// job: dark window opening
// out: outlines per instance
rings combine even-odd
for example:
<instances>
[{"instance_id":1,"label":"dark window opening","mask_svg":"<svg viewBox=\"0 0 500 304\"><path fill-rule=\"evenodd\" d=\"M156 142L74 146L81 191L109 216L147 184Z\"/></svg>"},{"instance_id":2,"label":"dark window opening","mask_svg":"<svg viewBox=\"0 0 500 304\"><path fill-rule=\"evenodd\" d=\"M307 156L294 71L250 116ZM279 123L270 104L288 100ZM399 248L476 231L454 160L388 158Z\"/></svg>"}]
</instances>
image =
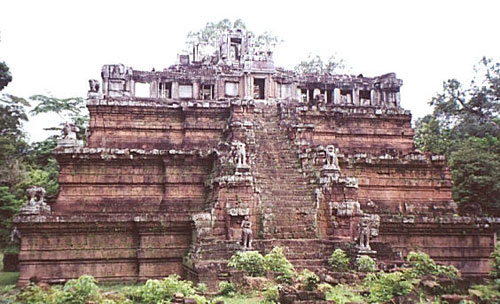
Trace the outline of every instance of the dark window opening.
<instances>
[{"instance_id":1,"label":"dark window opening","mask_svg":"<svg viewBox=\"0 0 500 304\"><path fill-rule=\"evenodd\" d=\"M351 104L352 102L352 90L340 90L341 99L341 103L346 104Z\"/></svg>"},{"instance_id":2,"label":"dark window opening","mask_svg":"<svg viewBox=\"0 0 500 304\"><path fill-rule=\"evenodd\" d=\"M237 60L239 61L240 59L239 45L233 44L231 44L231 51L232 49L231 55L232 59Z\"/></svg>"},{"instance_id":3,"label":"dark window opening","mask_svg":"<svg viewBox=\"0 0 500 304\"><path fill-rule=\"evenodd\" d=\"M254 78L253 97L255 99L265 99L265 79Z\"/></svg>"},{"instance_id":4,"label":"dark window opening","mask_svg":"<svg viewBox=\"0 0 500 304\"><path fill-rule=\"evenodd\" d=\"M327 99L327 103L333 103L334 101L333 90L327 90L326 93Z\"/></svg>"},{"instance_id":5,"label":"dark window opening","mask_svg":"<svg viewBox=\"0 0 500 304\"><path fill-rule=\"evenodd\" d=\"M308 94L309 92L308 99L309 101L313 101L314 99L314 91L313 89L309 89L309 90Z\"/></svg>"},{"instance_id":6,"label":"dark window opening","mask_svg":"<svg viewBox=\"0 0 500 304\"><path fill-rule=\"evenodd\" d=\"M214 98L214 85L202 85L201 96L202 99L205 100L213 100Z\"/></svg>"},{"instance_id":7,"label":"dark window opening","mask_svg":"<svg viewBox=\"0 0 500 304\"><path fill-rule=\"evenodd\" d=\"M172 82L160 82L159 85L159 97L162 98L172 98L171 91L172 93Z\"/></svg>"},{"instance_id":8,"label":"dark window opening","mask_svg":"<svg viewBox=\"0 0 500 304\"><path fill-rule=\"evenodd\" d=\"M301 94L300 99L304 102L308 101L307 100L307 89L301 88L300 91L301 89Z\"/></svg>"},{"instance_id":9,"label":"dark window opening","mask_svg":"<svg viewBox=\"0 0 500 304\"><path fill-rule=\"evenodd\" d=\"M370 91L366 90L360 90L359 97L360 95L360 99L370 99L371 97Z\"/></svg>"}]
</instances>

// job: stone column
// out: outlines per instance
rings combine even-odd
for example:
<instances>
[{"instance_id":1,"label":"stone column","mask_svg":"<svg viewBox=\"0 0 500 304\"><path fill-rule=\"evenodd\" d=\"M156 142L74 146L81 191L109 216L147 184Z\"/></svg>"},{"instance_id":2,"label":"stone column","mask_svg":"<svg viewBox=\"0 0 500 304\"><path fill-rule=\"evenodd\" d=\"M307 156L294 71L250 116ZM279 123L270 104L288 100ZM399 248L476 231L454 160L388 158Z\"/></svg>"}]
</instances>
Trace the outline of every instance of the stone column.
<instances>
[{"instance_id":1,"label":"stone column","mask_svg":"<svg viewBox=\"0 0 500 304\"><path fill-rule=\"evenodd\" d=\"M173 99L179 99L179 83L177 81L173 81L172 83L172 87L171 88L172 92L171 95Z\"/></svg>"},{"instance_id":2,"label":"stone column","mask_svg":"<svg viewBox=\"0 0 500 304\"><path fill-rule=\"evenodd\" d=\"M341 97L340 96L340 90L339 88L335 88L333 92L333 103L335 104L339 104L340 102Z\"/></svg>"},{"instance_id":3,"label":"stone column","mask_svg":"<svg viewBox=\"0 0 500 304\"><path fill-rule=\"evenodd\" d=\"M359 106L360 105L359 94L359 89L357 88L353 88L352 93L352 102L355 106Z\"/></svg>"},{"instance_id":4,"label":"stone column","mask_svg":"<svg viewBox=\"0 0 500 304\"><path fill-rule=\"evenodd\" d=\"M201 99L200 94L200 85L199 81L195 81L192 83L193 89L193 99L197 100Z\"/></svg>"},{"instance_id":5,"label":"stone column","mask_svg":"<svg viewBox=\"0 0 500 304\"><path fill-rule=\"evenodd\" d=\"M155 98L159 97L158 96L158 82L159 81L155 80L151 82L150 83L150 97Z\"/></svg>"}]
</instances>

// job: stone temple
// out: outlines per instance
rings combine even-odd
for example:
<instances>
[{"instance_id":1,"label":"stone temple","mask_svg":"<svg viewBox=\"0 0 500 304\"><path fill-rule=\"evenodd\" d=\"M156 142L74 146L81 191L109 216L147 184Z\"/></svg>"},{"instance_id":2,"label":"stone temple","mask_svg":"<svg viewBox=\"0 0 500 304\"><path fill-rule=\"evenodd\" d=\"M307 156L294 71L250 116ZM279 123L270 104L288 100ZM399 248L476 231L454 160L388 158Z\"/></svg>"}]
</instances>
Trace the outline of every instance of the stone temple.
<instances>
[{"instance_id":1,"label":"stone temple","mask_svg":"<svg viewBox=\"0 0 500 304\"><path fill-rule=\"evenodd\" d=\"M455 265L467 277L485 276L489 270L488 257L496 242L492 219L459 214L452 199L450 174L443 156L422 153L415 149L410 113L400 107L401 80L391 73L375 77L321 74L300 74L274 66L272 49L240 29L222 35L214 53L208 53L202 45L196 46L191 55L181 55L177 64L161 71L140 71L120 64L102 66L102 81L91 80L87 103L90 114L90 126L85 147L76 139L74 126L67 125L55 153L61 169L59 177L60 192L54 202L45 202L43 188L30 188L30 199L15 220L17 232L21 239L19 285L26 284L34 278L47 282L59 282L88 273L100 280L140 280L163 277L173 273L214 286L228 276L227 261L236 250L257 250L265 254L275 246L282 246L288 258L299 268L317 269L323 267L332 251L339 247L370 255L387 267L397 264L410 250L419 249L426 252L438 262Z\"/></svg>"}]
</instances>

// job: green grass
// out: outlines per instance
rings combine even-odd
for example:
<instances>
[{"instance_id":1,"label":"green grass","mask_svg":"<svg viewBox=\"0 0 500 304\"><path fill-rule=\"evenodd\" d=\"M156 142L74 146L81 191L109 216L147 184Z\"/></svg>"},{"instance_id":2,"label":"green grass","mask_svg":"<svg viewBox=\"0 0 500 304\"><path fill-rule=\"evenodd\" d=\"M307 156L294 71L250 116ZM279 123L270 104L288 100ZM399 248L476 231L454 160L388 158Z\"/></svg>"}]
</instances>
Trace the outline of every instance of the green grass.
<instances>
[{"instance_id":1,"label":"green grass","mask_svg":"<svg viewBox=\"0 0 500 304\"><path fill-rule=\"evenodd\" d=\"M244 295L237 295L233 297L224 297L220 298L225 301L223 302L226 304L253 304L262 303L265 299L262 297L253 296L247 297Z\"/></svg>"},{"instance_id":2,"label":"green grass","mask_svg":"<svg viewBox=\"0 0 500 304\"><path fill-rule=\"evenodd\" d=\"M14 285L16 284L19 277L19 273L17 272L3 272L3 253L0 252L0 287L3 287L9 285ZM4 289L2 288L0 288L0 289Z\"/></svg>"}]
</instances>

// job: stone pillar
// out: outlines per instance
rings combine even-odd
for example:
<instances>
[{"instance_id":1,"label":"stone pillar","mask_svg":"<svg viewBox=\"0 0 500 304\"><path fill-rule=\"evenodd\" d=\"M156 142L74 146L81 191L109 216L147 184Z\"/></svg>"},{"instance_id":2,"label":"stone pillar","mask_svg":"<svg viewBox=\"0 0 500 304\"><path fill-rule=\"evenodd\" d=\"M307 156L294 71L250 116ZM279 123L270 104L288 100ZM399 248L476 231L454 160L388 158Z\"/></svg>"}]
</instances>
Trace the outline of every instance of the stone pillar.
<instances>
[{"instance_id":1,"label":"stone pillar","mask_svg":"<svg viewBox=\"0 0 500 304\"><path fill-rule=\"evenodd\" d=\"M159 81L155 80L151 82L150 83L150 97L155 98L159 97L158 96L158 82Z\"/></svg>"},{"instance_id":2,"label":"stone pillar","mask_svg":"<svg viewBox=\"0 0 500 304\"><path fill-rule=\"evenodd\" d=\"M295 87L295 98L301 103L303 102L302 97L302 92L300 88L296 87L296 84Z\"/></svg>"},{"instance_id":3,"label":"stone pillar","mask_svg":"<svg viewBox=\"0 0 500 304\"><path fill-rule=\"evenodd\" d=\"M171 87L172 92L171 95L173 99L179 99L179 83L177 81L173 81L172 84L172 89Z\"/></svg>"},{"instance_id":4,"label":"stone pillar","mask_svg":"<svg viewBox=\"0 0 500 304\"><path fill-rule=\"evenodd\" d=\"M333 92L333 103L335 104L339 104L340 102L341 97L340 96L340 90L339 88L335 88Z\"/></svg>"},{"instance_id":5,"label":"stone pillar","mask_svg":"<svg viewBox=\"0 0 500 304\"><path fill-rule=\"evenodd\" d=\"M359 89L357 88L353 88L352 93L352 102L355 106L359 106L360 105L359 94Z\"/></svg>"},{"instance_id":6,"label":"stone pillar","mask_svg":"<svg viewBox=\"0 0 500 304\"><path fill-rule=\"evenodd\" d=\"M130 93L132 97L135 97L135 82L132 78L130 81Z\"/></svg>"},{"instance_id":7,"label":"stone pillar","mask_svg":"<svg viewBox=\"0 0 500 304\"><path fill-rule=\"evenodd\" d=\"M371 106L375 105L375 90L371 89L370 92L370 104Z\"/></svg>"},{"instance_id":8,"label":"stone pillar","mask_svg":"<svg viewBox=\"0 0 500 304\"><path fill-rule=\"evenodd\" d=\"M193 99L197 100L200 99L201 99L200 92L200 85L199 81L195 81L192 83L193 89Z\"/></svg>"}]
</instances>

